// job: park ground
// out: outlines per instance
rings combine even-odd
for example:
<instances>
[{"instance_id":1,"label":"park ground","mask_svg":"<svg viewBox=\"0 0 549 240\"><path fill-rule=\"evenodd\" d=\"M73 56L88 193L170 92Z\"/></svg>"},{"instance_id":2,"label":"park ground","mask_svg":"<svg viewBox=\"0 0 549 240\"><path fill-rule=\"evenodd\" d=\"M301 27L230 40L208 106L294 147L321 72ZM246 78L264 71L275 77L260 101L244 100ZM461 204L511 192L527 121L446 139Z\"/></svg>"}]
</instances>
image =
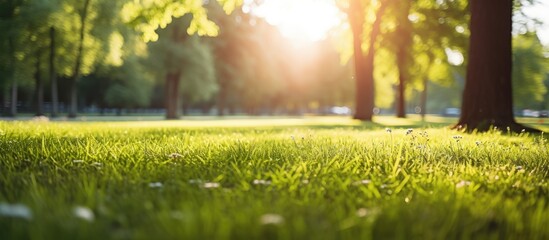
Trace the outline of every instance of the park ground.
<instances>
[{"instance_id":1,"label":"park ground","mask_svg":"<svg viewBox=\"0 0 549 240\"><path fill-rule=\"evenodd\" d=\"M425 122L415 115L408 119L377 117L373 123L363 123L343 117L260 118L232 117L222 119L193 117L175 121L159 121L153 117L102 118L89 116L75 121L0 121L0 239L355 239L549 239L549 147L546 134L511 133L504 130L468 134L449 129L456 119L429 116ZM549 131L548 119L518 119L524 123Z\"/></svg>"}]
</instances>

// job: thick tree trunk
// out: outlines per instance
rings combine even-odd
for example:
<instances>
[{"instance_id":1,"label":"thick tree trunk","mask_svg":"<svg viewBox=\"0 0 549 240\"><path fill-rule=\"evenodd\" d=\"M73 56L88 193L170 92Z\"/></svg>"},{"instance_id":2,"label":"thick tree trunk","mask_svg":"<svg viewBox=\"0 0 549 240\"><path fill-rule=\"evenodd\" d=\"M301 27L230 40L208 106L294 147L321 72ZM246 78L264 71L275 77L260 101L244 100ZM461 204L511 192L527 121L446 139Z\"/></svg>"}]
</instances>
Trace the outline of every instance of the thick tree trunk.
<instances>
[{"instance_id":1,"label":"thick tree trunk","mask_svg":"<svg viewBox=\"0 0 549 240\"><path fill-rule=\"evenodd\" d=\"M166 106L166 119L179 119L178 109L179 101L179 86L180 72L176 72L174 73L168 73L166 76L166 84L165 88L166 96L166 100L165 104Z\"/></svg>"},{"instance_id":2,"label":"thick tree trunk","mask_svg":"<svg viewBox=\"0 0 549 240\"><path fill-rule=\"evenodd\" d=\"M51 105L52 103L51 117L57 117L58 113L58 98L57 75L55 65L55 28L52 26L50 29L50 45L49 68L49 75L51 87Z\"/></svg>"},{"instance_id":3,"label":"thick tree trunk","mask_svg":"<svg viewBox=\"0 0 549 240\"><path fill-rule=\"evenodd\" d=\"M362 42L364 18L364 9L360 0L351 0L348 12L348 16L352 29L354 54L355 76L355 106L355 111L354 118L365 121L372 121L372 111L369 107L368 90L366 89L367 81L364 67L365 65L365 59L362 47Z\"/></svg>"},{"instance_id":4,"label":"thick tree trunk","mask_svg":"<svg viewBox=\"0 0 549 240\"><path fill-rule=\"evenodd\" d=\"M511 74L512 70L512 46L511 41L513 0L484 0L482 1L471 1L471 21L470 25L471 33L468 65L460 118L456 128L465 128L470 131L476 129L480 131L487 131L492 126L502 129L509 129L517 132L523 130L535 131L516 123L513 115L512 88Z\"/></svg>"},{"instance_id":5,"label":"thick tree trunk","mask_svg":"<svg viewBox=\"0 0 549 240\"><path fill-rule=\"evenodd\" d=\"M40 51L38 51L37 54L36 59L36 63L35 67L36 67L35 73L36 93L36 116L43 116L43 107L44 99L43 82L42 77L40 73L41 65Z\"/></svg>"},{"instance_id":6,"label":"thick tree trunk","mask_svg":"<svg viewBox=\"0 0 549 240\"><path fill-rule=\"evenodd\" d=\"M175 119L179 119L180 101L179 88L181 73L182 75L180 68L168 70L166 76L165 93L166 93L165 97L166 119L171 120ZM178 27L174 26L172 29L172 41L175 43L181 42L184 37L179 35L183 34Z\"/></svg>"},{"instance_id":7,"label":"thick tree trunk","mask_svg":"<svg viewBox=\"0 0 549 240\"><path fill-rule=\"evenodd\" d=\"M412 40L412 27L409 19L408 18L411 8L411 1L403 1L399 7L402 7L401 11L402 11L399 15L399 23L397 27L396 33L397 33L396 37L399 38L395 41L398 43L397 50L396 59L398 70L399 78L398 91L398 95L396 103L396 116L399 118L406 118L406 102L405 95L406 85L409 80L409 64L411 59L410 55Z\"/></svg>"},{"instance_id":8,"label":"thick tree trunk","mask_svg":"<svg viewBox=\"0 0 549 240\"><path fill-rule=\"evenodd\" d=\"M376 18L372 26L367 53L364 55L362 48L363 30L363 26L365 19L364 7L360 0L352 0L350 3L348 15L351 26L352 27L355 65L356 91L356 108L354 118L363 121L371 121L373 116L373 109L375 105L375 91L374 76L375 46L380 29L381 19L384 14L387 5L386 1L382 2L376 14Z\"/></svg>"},{"instance_id":9,"label":"thick tree trunk","mask_svg":"<svg viewBox=\"0 0 549 240\"><path fill-rule=\"evenodd\" d=\"M72 77L70 81L70 102L69 113L68 118L75 118L77 115L78 100L77 89L78 80L80 79L81 71L81 67L83 55L85 35L86 23L87 16L90 3L91 0L85 0L83 9L80 13L80 29L78 47L76 55L76 59Z\"/></svg>"}]
</instances>

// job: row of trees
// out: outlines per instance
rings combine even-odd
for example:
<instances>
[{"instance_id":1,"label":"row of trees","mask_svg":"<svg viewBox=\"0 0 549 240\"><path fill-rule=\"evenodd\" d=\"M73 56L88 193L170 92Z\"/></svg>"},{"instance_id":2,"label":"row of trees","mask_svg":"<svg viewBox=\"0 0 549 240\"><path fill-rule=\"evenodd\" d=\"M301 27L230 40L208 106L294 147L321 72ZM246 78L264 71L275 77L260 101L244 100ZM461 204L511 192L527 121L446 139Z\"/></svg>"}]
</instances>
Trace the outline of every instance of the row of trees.
<instances>
[{"instance_id":1,"label":"row of trees","mask_svg":"<svg viewBox=\"0 0 549 240\"><path fill-rule=\"evenodd\" d=\"M356 110L354 118L371 122L375 96L375 83L374 78L377 52L386 48L394 55L398 77L398 92L396 107L398 117L405 117L405 93L406 85L413 81L414 75L422 77L424 93L427 88L427 81L434 62L444 62L441 52L458 51L462 53L467 52L467 66L465 86L463 91L462 114L457 126L472 129L487 129L491 126L508 127L516 131L527 128L516 123L513 116L513 86L517 89L515 98L524 97L523 93L528 92L533 102L539 100L547 90L543 82L543 76L547 71L547 60L544 56L538 40L532 33L527 33L523 36L517 37L518 42L514 58L516 64L514 74L512 75L512 21L513 12L519 10L522 2L510 0L500 1L400 1L388 0L380 1L350 0L346 5L347 14L352 27L354 43L355 69L357 78ZM470 12L470 25L466 24ZM388 43L385 47L380 43ZM423 52L426 56L421 59ZM512 77L516 79L513 84Z\"/></svg>"},{"instance_id":2,"label":"row of trees","mask_svg":"<svg viewBox=\"0 0 549 240\"><path fill-rule=\"evenodd\" d=\"M327 40L309 45L295 46L282 37L277 30L262 19L241 10L242 1L222 0L205 4L198 0L156 2L87 0L83 2L70 0L41 1L35 0L10 0L1 2L0 27L5 34L1 35L0 65L3 102L13 117L17 112L18 93L26 93L26 99L33 99L36 114L44 114L43 99L50 99L52 116L59 115L58 101L70 104L69 116L75 117L79 106L89 106L123 108L149 107L166 108L166 118L179 118L178 110L198 106L208 109L216 106L220 115L240 109L252 114L263 112L299 113L301 109L312 108L317 109L337 105L356 106L355 119L371 120L374 107L394 108L398 117L406 117L406 99L415 98L414 105L419 105L422 113L429 107L448 101L447 107L459 103L458 94L441 94L441 92L458 92L457 86L464 86L465 66L485 66L487 62L469 64L469 38L473 31L468 25L469 13L474 10L466 0L416 1L382 0L337 0L338 5L348 16L351 35L337 29ZM543 47L533 32L515 35L513 85L516 107L547 108L547 64ZM463 63L448 61L452 54L465 59ZM487 39L496 34L487 34L480 39ZM511 36L511 30L505 29L507 35ZM510 67L499 64L500 69ZM51 91L44 91L47 85Z\"/></svg>"},{"instance_id":3,"label":"row of trees","mask_svg":"<svg viewBox=\"0 0 549 240\"><path fill-rule=\"evenodd\" d=\"M37 0L9 0L0 2L0 27L3 33L0 37L0 66L4 105L8 105L10 115L15 116L17 112L19 86L29 84L29 79L34 79L35 83L31 83L36 89L36 102L37 114L43 114L44 88L46 78L51 88L52 116L58 116L59 89L63 89L68 98L69 117L75 117L78 109L78 88L82 77L98 76L111 78L118 81L109 92L104 93L106 101L120 102L133 97L123 96L127 90L122 82L136 81L129 84L134 87L130 92L142 92L148 90L139 84L148 76L143 72L134 72L143 65L142 59L147 58L148 51L146 43L151 40L157 40L159 35L154 31L160 27L165 28L175 18L179 18L187 14L193 15L184 34L215 35L219 32L217 26L207 18L205 9L201 0L177 1L118 1L88 0L82 1L64 0L41 1ZM236 0L219 0L226 12L232 11L241 2Z\"/></svg>"},{"instance_id":4,"label":"row of trees","mask_svg":"<svg viewBox=\"0 0 549 240\"><path fill-rule=\"evenodd\" d=\"M163 5L148 6L131 1L114 3L109 1L91 0L80 4L60 0L48 2L47 8L41 9L42 1L12 1L5 9L12 9L12 14L2 17L3 28L13 32L2 37L2 43L18 42L18 46L10 46L13 51L2 52L1 59L6 61L0 64L10 74L2 74L4 105L9 102L9 114L13 116L17 114L18 93L26 93L25 99L31 99L38 115L44 114L44 99L51 99L52 116L58 116L58 102L69 103L69 117L76 116L78 106L90 106L119 108L156 107L166 109L166 118L179 118L179 110L195 106L211 107L217 105L218 113L233 112L239 109L251 114L267 111L273 112L282 111L297 113L305 108L335 105L348 105L352 103L351 75L349 66L339 64L338 53L330 41L318 42L308 46L294 46L281 36L277 29L261 19L236 8L238 1L225 1L211 2L204 6L201 2L183 1L178 5L169 0ZM30 20L31 15L38 16L36 21ZM46 85L51 86L51 91L44 91ZM212 21L205 18L206 11Z\"/></svg>"}]
</instances>

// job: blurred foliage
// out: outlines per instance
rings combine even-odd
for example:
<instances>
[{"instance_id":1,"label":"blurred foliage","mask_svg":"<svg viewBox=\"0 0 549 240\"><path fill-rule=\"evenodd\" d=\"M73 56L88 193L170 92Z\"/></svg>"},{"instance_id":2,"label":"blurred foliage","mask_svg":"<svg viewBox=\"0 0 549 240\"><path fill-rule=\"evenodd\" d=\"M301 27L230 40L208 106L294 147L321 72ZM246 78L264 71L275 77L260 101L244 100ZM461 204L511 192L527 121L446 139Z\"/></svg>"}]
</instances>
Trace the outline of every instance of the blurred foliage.
<instances>
[{"instance_id":1,"label":"blurred foliage","mask_svg":"<svg viewBox=\"0 0 549 240\"><path fill-rule=\"evenodd\" d=\"M331 32L325 40L308 43L296 43L282 36L276 27L242 8L243 0L223 0L213 1L191 0L180 1L152 0L118 1L90 0L83 44L79 103L79 107L116 108L161 108L165 96L163 89L168 73L179 72L178 103L187 108L217 109L218 113L280 114L327 113L329 108L335 106L353 107L355 90L352 57L352 36L346 23ZM450 52L461 54L465 60L468 44L468 0L413 0L408 9L398 0L390 0L381 26L375 61L376 106L385 109L393 108L398 78L398 52L405 48L405 63L401 65L409 79L406 92L410 102L407 109L413 109L428 80L428 108L432 113L448 107L459 107L465 62L455 66L449 62ZM68 99L67 79L74 75L77 56L82 2L74 0L2 0L0 4L0 79L2 111L13 101L11 91L14 86L19 95L15 100L21 108L34 101L36 72L45 80L45 89L49 89L50 26L56 29L55 67L60 79L60 100L67 105ZM515 106L519 108L549 108L547 89L548 75L547 51L533 32L515 32L514 51L515 64L513 73ZM380 1L361 0L365 11L363 49L367 51L375 7ZM530 4L529 1L517 1L516 14L521 14L521 6ZM348 0L337 0L338 7L346 8ZM46 102L50 102L51 94L46 90ZM36 61L41 61L40 68L36 70ZM255 6L262 1L254 1L250 6ZM520 18L516 24L525 26Z\"/></svg>"},{"instance_id":2,"label":"blurred foliage","mask_svg":"<svg viewBox=\"0 0 549 240\"><path fill-rule=\"evenodd\" d=\"M512 74L513 82L513 94L515 107L520 109L527 108L543 109L544 105L544 98L547 91L544 81L547 77L547 73L549 72L549 58L544 56L544 48L536 34L533 32L528 32L526 33L515 36L513 40L513 70Z\"/></svg>"}]
</instances>

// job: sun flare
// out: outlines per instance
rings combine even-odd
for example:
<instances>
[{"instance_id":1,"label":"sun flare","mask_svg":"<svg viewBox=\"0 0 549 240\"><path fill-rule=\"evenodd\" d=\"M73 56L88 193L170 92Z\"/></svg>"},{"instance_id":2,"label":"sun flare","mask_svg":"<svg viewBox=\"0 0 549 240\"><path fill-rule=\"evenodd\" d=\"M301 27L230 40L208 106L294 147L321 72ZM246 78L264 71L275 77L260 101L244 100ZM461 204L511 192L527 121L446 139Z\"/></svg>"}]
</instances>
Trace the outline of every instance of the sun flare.
<instances>
[{"instance_id":1,"label":"sun flare","mask_svg":"<svg viewBox=\"0 0 549 240\"><path fill-rule=\"evenodd\" d=\"M335 4L333 0L265 0L263 4L252 11L256 15L265 18L267 22L279 28L282 34L289 39L303 41L317 41L325 38L329 30L337 26L342 22L344 17Z\"/></svg>"}]
</instances>

